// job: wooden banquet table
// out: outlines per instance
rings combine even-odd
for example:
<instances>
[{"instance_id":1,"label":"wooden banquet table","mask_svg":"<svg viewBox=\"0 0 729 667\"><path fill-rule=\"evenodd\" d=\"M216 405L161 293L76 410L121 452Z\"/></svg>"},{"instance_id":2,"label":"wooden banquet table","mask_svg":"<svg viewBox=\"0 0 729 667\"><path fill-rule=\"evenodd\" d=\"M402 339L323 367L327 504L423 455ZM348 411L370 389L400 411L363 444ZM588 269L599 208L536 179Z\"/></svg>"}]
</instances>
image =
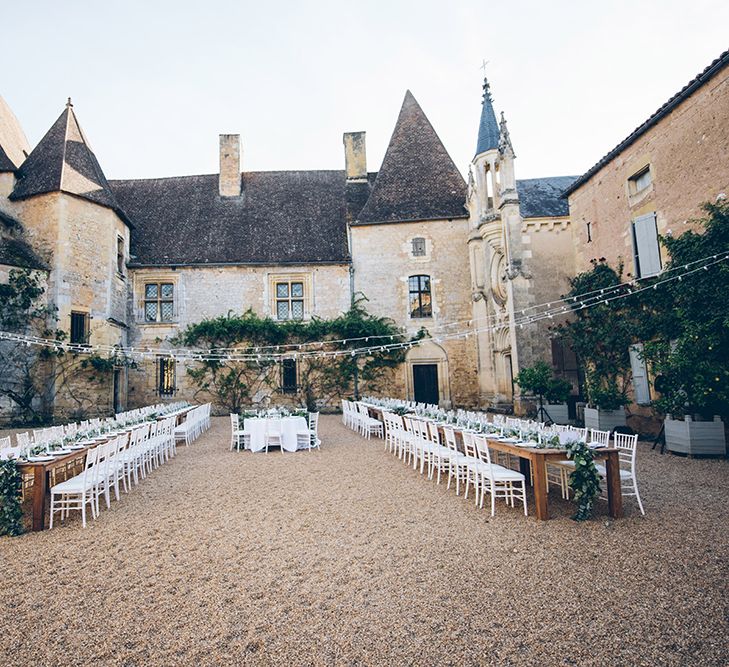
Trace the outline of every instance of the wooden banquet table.
<instances>
[{"instance_id":1,"label":"wooden banquet table","mask_svg":"<svg viewBox=\"0 0 729 667\"><path fill-rule=\"evenodd\" d=\"M520 458L520 470L529 484L531 478L530 467L533 472L533 489L535 500L535 515L538 520L545 520L549 519L548 498L548 490L546 480L546 465L549 460L558 461L567 459L566 449L525 447L486 437L489 448L507 453ZM612 448L593 449L594 459L606 459L606 480L609 515L613 518L623 518L623 509L619 462L619 450ZM367 404L368 409L373 417L383 421L382 408ZM462 452L462 429L454 426L457 442ZM444 438L442 426L439 430Z\"/></svg>"},{"instance_id":2,"label":"wooden banquet table","mask_svg":"<svg viewBox=\"0 0 729 667\"><path fill-rule=\"evenodd\" d=\"M18 464L17 468L22 475L32 474L34 479L32 490L32 531L44 531L46 520L46 497L49 492L48 480L50 471L65 468L68 463L74 460L83 461L88 450L106 442L111 438L97 440L82 449L75 450L65 455L54 457L52 461L34 462L26 461ZM176 425L180 425L186 415L194 406L190 406L174 413L156 417L157 422L174 414L177 418Z\"/></svg>"},{"instance_id":3,"label":"wooden banquet table","mask_svg":"<svg viewBox=\"0 0 729 667\"><path fill-rule=\"evenodd\" d=\"M549 460L558 461L567 459L566 449L526 447L487 438L488 445L491 450L498 450L519 457L521 471L528 483L530 479L530 465L533 472L533 489L535 500L535 515L538 520L545 520L549 519L548 504L548 490L546 480L546 465ZM592 449L594 459L606 459L606 478L609 515L614 518L621 518L623 514L621 484L620 479L618 450L613 448Z\"/></svg>"}]
</instances>

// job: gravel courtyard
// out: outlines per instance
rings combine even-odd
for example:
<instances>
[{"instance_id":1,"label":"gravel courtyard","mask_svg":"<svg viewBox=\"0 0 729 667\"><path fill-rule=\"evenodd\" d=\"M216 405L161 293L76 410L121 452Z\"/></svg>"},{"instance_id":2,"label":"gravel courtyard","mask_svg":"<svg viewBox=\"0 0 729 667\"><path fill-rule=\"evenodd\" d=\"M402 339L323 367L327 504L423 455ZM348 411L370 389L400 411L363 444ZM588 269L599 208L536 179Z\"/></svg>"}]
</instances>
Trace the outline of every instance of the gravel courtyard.
<instances>
[{"instance_id":1,"label":"gravel courtyard","mask_svg":"<svg viewBox=\"0 0 729 667\"><path fill-rule=\"evenodd\" d=\"M610 521L601 502L596 520L578 525L569 519L571 506L550 495L553 520L541 524L498 502L496 518L418 475L384 452L381 440L366 441L343 427L338 416L321 419L322 452L253 454L229 452L229 420L216 417L210 431L130 492L84 531L76 518L52 531L0 539L0 664L5 665L167 665L250 664L277 665L726 665L729 661L727 606L729 527L729 461L664 457L642 444L637 468L647 515L642 518L633 499L626 499L626 519Z\"/></svg>"}]
</instances>

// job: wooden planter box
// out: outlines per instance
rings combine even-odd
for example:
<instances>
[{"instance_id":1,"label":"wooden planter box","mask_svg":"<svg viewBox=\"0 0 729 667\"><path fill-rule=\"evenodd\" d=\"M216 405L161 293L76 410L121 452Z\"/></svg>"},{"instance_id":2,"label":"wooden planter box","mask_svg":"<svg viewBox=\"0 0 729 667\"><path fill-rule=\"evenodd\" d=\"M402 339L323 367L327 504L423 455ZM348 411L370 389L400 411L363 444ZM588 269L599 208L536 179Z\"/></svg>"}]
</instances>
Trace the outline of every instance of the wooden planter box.
<instances>
[{"instance_id":1,"label":"wooden planter box","mask_svg":"<svg viewBox=\"0 0 729 667\"><path fill-rule=\"evenodd\" d=\"M564 425L569 423L569 409L566 403L560 404L545 404L544 407L552 421L557 424Z\"/></svg>"},{"instance_id":2,"label":"wooden planter box","mask_svg":"<svg viewBox=\"0 0 729 667\"><path fill-rule=\"evenodd\" d=\"M584 422L586 428L607 431L613 431L617 426L626 426L626 420L625 409L622 407L617 410L603 410L599 408L584 407Z\"/></svg>"},{"instance_id":3,"label":"wooden planter box","mask_svg":"<svg viewBox=\"0 0 729 667\"><path fill-rule=\"evenodd\" d=\"M726 452L726 445L724 425L719 417L715 416L713 421L694 421L689 415L683 420L672 419L668 414L664 422L666 447L669 451L691 455L717 455L724 456Z\"/></svg>"}]
</instances>

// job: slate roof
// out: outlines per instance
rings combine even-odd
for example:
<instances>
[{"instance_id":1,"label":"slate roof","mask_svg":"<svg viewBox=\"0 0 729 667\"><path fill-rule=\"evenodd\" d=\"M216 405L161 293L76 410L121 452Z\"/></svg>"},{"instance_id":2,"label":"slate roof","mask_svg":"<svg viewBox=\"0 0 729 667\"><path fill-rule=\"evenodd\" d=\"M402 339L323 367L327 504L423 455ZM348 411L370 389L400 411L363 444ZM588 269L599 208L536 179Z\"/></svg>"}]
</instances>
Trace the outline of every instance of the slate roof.
<instances>
[{"instance_id":1,"label":"slate roof","mask_svg":"<svg viewBox=\"0 0 729 667\"><path fill-rule=\"evenodd\" d=\"M484 78L483 90L482 111L480 120L476 152L475 155L479 155L484 152L498 147L500 135L499 125L496 119L491 96L488 81Z\"/></svg>"},{"instance_id":2,"label":"slate roof","mask_svg":"<svg viewBox=\"0 0 729 667\"><path fill-rule=\"evenodd\" d=\"M677 93L665 103L644 122L614 148L603 157L592 167L575 181L562 195L566 197L586 182L612 160L668 114L725 67L729 66L729 49L716 59Z\"/></svg>"},{"instance_id":3,"label":"slate roof","mask_svg":"<svg viewBox=\"0 0 729 667\"><path fill-rule=\"evenodd\" d=\"M0 144L0 172L12 172L16 171L16 166L13 162L8 156Z\"/></svg>"},{"instance_id":4,"label":"slate roof","mask_svg":"<svg viewBox=\"0 0 729 667\"><path fill-rule=\"evenodd\" d=\"M218 191L218 174L155 179L110 181L110 185L117 199L135 223L131 244L132 265L158 266L208 264L282 264L349 263L346 220L347 197L345 171L295 171L243 172L243 196L220 198Z\"/></svg>"},{"instance_id":5,"label":"slate roof","mask_svg":"<svg viewBox=\"0 0 729 667\"><path fill-rule=\"evenodd\" d=\"M368 200L354 224L367 224L468 217L465 207L466 195L466 184L435 131L411 92L407 91L392 137Z\"/></svg>"},{"instance_id":6,"label":"slate roof","mask_svg":"<svg viewBox=\"0 0 729 667\"><path fill-rule=\"evenodd\" d=\"M561 196L563 192L579 177L575 176L561 176L559 177L551 177L517 180L516 184L520 207L521 218L561 217L569 215L569 208L567 200Z\"/></svg>"},{"instance_id":7,"label":"slate roof","mask_svg":"<svg viewBox=\"0 0 729 667\"><path fill-rule=\"evenodd\" d=\"M47 270L47 266L23 238L19 234L22 230L21 223L5 213L0 212L0 265L4 265L23 268Z\"/></svg>"},{"instance_id":8,"label":"slate roof","mask_svg":"<svg viewBox=\"0 0 729 667\"><path fill-rule=\"evenodd\" d=\"M128 217L118 203L101 168L80 127L70 101L63 112L16 172L17 183L9 199L17 200L51 192L61 191L72 194L114 210L131 227Z\"/></svg>"}]
</instances>

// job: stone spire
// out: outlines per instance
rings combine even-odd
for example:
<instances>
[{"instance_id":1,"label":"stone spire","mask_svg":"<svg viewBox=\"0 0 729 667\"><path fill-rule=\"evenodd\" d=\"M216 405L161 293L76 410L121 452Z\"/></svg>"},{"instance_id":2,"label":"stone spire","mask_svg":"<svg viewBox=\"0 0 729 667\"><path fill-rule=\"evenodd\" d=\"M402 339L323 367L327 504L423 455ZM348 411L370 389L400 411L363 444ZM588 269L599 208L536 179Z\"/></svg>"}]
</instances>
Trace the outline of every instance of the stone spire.
<instances>
[{"instance_id":1,"label":"stone spire","mask_svg":"<svg viewBox=\"0 0 729 667\"><path fill-rule=\"evenodd\" d=\"M516 157L512 145L505 117L503 110L501 113L499 127L499 140L498 147L499 151L502 155L514 158Z\"/></svg>"},{"instance_id":2,"label":"stone spire","mask_svg":"<svg viewBox=\"0 0 729 667\"><path fill-rule=\"evenodd\" d=\"M487 151L498 148L499 144L499 128L493 106L493 102L490 91L488 80L484 77L483 91L482 112L479 127L476 155L477 156Z\"/></svg>"}]
</instances>

